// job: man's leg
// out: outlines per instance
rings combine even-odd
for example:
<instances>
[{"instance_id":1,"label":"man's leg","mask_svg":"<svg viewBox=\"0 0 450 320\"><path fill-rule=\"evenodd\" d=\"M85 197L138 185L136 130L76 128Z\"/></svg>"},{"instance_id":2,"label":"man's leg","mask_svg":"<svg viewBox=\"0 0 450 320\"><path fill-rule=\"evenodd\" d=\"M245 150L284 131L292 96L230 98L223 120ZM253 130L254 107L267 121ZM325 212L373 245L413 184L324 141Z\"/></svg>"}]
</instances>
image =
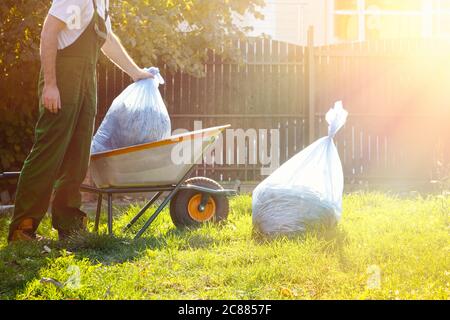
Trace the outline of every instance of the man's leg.
<instances>
[{"instance_id":1,"label":"man's leg","mask_svg":"<svg viewBox=\"0 0 450 320\"><path fill-rule=\"evenodd\" d=\"M61 97L61 109L57 114L53 114L44 108L40 99L44 82L41 73L39 85L39 116L35 130L35 141L31 151L24 163L18 183L16 194L14 214L10 226L8 241L22 239L21 234L33 234L47 211L54 183L72 137L80 111L80 100L81 78L83 64L77 60L70 63L58 62L56 66L57 79Z\"/></svg>"},{"instance_id":2,"label":"man's leg","mask_svg":"<svg viewBox=\"0 0 450 320\"><path fill-rule=\"evenodd\" d=\"M10 227L10 234L9 239L12 240L14 232L20 227L20 231L27 230L28 233L34 233L47 210L57 172L60 167L70 141L72 133L74 129L76 115L75 108L63 106L58 114L52 114L41 106L40 114L35 131L35 142L31 151L24 163L18 183L16 195L14 214Z\"/></svg>"},{"instance_id":3,"label":"man's leg","mask_svg":"<svg viewBox=\"0 0 450 320\"><path fill-rule=\"evenodd\" d=\"M52 207L52 223L54 228L58 230L61 239L75 231L86 228L87 219L87 215L80 210L81 204L81 199L80 186L84 180L89 166L91 144L94 128L94 123L96 111L96 92L91 86L84 90L83 98L77 124L60 170L58 175L58 179L55 185L55 196Z\"/></svg>"}]
</instances>

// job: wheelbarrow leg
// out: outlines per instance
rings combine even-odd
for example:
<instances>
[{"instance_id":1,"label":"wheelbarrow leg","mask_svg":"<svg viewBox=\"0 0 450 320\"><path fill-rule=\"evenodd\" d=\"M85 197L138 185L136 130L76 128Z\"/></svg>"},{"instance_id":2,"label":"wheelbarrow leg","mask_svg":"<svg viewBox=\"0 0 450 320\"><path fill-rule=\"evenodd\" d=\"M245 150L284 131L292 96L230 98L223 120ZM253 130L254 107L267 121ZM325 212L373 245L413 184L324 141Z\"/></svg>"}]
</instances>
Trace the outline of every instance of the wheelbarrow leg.
<instances>
[{"instance_id":1,"label":"wheelbarrow leg","mask_svg":"<svg viewBox=\"0 0 450 320\"><path fill-rule=\"evenodd\" d=\"M102 193L99 193L98 196L97 206L96 215L95 219L94 232L98 233L99 225L101 210L103 196Z\"/></svg>"},{"instance_id":2,"label":"wheelbarrow leg","mask_svg":"<svg viewBox=\"0 0 450 320\"><path fill-rule=\"evenodd\" d=\"M150 207L163 193L164 192L157 192L148 202L139 212L126 226L123 230L124 232L128 230L134 224Z\"/></svg>"},{"instance_id":3,"label":"wheelbarrow leg","mask_svg":"<svg viewBox=\"0 0 450 320\"><path fill-rule=\"evenodd\" d=\"M165 199L163 202L157 209L144 225L139 231L136 235L134 239L139 239L142 235L148 228L151 224L157 217L160 213L165 207L170 200L171 200L178 190L179 189L174 189L174 190L170 192L170 193Z\"/></svg>"},{"instance_id":4,"label":"wheelbarrow leg","mask_svg":"<svg viewBox=\"0 0 450 320\"><path fill-rule=\"evenodd\" d=\"M142 235L148 228L151 224L157 217L165 207L178 191L179 190L181 186L190 175L196 166L194 164L190 169L183 177L175 187L164 200L161 204L153 214L146 222L136 235L134 239L139 239Z\"/></svg>"},{"instance_id":5,"label":"wheelbarrow leg","mask_svg":"<svg viewBox=\"0 0 450 320\"><path fill-rule=\"evenodd\" d=\"M109 235L113 235L113 216L112 199L112 194L110 193L108 193L108 231Z\"/></svg>"}]
</instances>

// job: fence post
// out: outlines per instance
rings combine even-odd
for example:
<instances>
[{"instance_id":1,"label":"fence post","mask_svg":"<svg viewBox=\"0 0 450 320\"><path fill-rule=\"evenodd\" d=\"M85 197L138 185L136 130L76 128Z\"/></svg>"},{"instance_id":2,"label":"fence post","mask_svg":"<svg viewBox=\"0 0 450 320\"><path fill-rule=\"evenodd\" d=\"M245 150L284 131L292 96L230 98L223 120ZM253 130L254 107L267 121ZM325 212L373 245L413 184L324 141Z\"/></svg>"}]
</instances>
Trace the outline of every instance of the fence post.
<instances>
[{"instance_id":1,"label":"fence post","mask_svg":"<svg viewBox=\"0 0 450 320\"><path fill-rule=\"evenodd\" d=\"M307 70L306 74L307 92L308 119L308 127L309 129L308 134L309 144L313 143L315 139L315 65L314 42L314 27L310 26L308 29L307 40Z\"/></svg>"}]
</instances>

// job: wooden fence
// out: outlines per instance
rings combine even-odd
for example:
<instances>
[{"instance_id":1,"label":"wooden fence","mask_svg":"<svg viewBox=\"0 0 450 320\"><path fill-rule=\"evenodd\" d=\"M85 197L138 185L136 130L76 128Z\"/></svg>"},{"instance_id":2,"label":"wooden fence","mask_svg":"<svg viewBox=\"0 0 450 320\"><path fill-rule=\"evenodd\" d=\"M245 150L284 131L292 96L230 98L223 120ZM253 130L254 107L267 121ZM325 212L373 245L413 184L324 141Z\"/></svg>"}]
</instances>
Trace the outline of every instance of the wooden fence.
<instances>
[{"instance_id":1,"label":"wooden fence","mask_svg":"<svg viewBox=\"0 0 450 320\"><path fill-rule=\"evenodd\" d=\"M172 73L163 65L160 69L167 83L160 89L169 111L174 129L181 128L193 130L195 121L201 121L202 128L230 123L234 129L255 129L247 132L244 150L236 147L238 141L230 136L224 138L224 164L199 164L197 174L209 176L218 180L258 181L262 179L260 155L267 153L266 143L279 136L279 143L272 157L279 155L280 165L317 138L326 134L327 126L323 116L336 100L342 100L350 113L349 122L336 138L347 182L372 181L430 181L438 159L443 163L450 161L448 149L450 132L445 122L450 119L448 99L450 95L450 64L445 61L450 55L449 46L442 42L420 41L374 42L322 47L314 47L312 30L309 31L310 44L306 47L265 39L252 39L236 42L246 63L238 64L222 61L220 56L211 51L205 67L205 78L196 78L180 72ZM116 68L107 65L99 68L99 108L97 120L98 125L115 97L131 80ZM237 165L238 158L244 159L243 163Z\"/></svg>"},{"instance_id":2,"label":"wooden fence","mask_svg":"<svg viewBox=\"0 0 450 320\"><path fill-rule=\"evenodd\" d=\"M450 163L449 151L450 131L447 123L450 118L450 93L449 89L450 81L450 46L447 42L426 40L405 40L401 41L384 41L332 46L315 48L315 62L314 101L316 129L316 137L326 134L324 113L335 100L342 100L350 115L347 125L337 138L337 142L347 178L354 181L363 180L384 182L388 181L429 181L436 177L436 173L438 161L443 164Z\"/></svg>"}]
</instances>

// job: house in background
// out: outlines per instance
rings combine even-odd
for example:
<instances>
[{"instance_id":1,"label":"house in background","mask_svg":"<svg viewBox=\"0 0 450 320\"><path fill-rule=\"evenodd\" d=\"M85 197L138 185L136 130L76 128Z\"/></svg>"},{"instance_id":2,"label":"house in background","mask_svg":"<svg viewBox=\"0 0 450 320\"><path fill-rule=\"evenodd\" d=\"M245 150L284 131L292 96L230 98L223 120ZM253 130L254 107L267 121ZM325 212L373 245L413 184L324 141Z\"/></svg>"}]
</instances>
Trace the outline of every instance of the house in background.
<instances>
[{"instance_id":1,"label":"house in background","mask_svg":"<svg viewBox=\"0 0 450 320\"><path fill-rule=\"evenodd\" d=\"M265 20L257 20L245 18L245 24L253 26L254 30L250 35L255 36L263 34L269 35L274 39L306 46L308 26L313 26L315 31L315 45L325 45L346 42L363 41L377 39L428 38L450 37L450 0L266 0L266 6L263 10Z\"/></svg>"}]
</instances>

